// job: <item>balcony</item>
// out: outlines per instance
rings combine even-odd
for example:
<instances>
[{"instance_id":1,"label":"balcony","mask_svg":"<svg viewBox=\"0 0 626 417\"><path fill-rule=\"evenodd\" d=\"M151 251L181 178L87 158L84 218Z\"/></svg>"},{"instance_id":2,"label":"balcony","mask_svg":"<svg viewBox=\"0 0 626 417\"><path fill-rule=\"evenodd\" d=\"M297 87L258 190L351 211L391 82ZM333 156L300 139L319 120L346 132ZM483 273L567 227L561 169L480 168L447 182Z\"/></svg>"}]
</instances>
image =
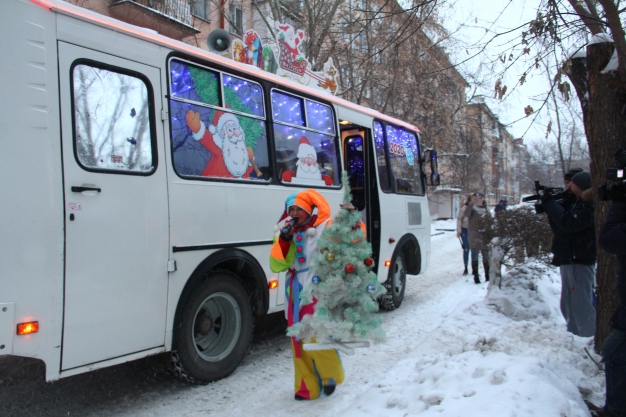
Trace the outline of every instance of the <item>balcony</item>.
<instances>
[{"instance_id":1,"label":"balcony","mask_svg":"<svg viewBox=\"0 0 626 417\"><path fill-rule=\"evenodd\" d=\"M189 0L110 0L109 5L109 12L111 16L119 20L138 26L154 30L163 35L178 40L194 35L201 32L192 26L193 22Z\"/></svg>"}]
</instances>

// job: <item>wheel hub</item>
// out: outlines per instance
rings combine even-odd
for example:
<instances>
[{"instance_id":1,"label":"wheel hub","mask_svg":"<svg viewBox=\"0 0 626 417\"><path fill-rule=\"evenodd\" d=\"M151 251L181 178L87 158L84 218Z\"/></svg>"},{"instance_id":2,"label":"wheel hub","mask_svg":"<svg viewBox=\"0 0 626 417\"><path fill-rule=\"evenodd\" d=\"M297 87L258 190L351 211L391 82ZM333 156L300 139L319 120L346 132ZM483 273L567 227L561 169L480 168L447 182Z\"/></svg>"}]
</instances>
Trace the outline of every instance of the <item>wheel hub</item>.
<instances>
[{"instance_id":1,"label":"wheel hub","mask_svg":"<svg viewBox=\"0 0 626 417\"><path fill-rule=\"evenodd\" d=\"M196 334L200 334L205 336L215 327L215 323L211 316L208 315L205 309L201 309L201 311L199 312L195 322L195 328L194 330Z\"/></svg>"}]
</instances>

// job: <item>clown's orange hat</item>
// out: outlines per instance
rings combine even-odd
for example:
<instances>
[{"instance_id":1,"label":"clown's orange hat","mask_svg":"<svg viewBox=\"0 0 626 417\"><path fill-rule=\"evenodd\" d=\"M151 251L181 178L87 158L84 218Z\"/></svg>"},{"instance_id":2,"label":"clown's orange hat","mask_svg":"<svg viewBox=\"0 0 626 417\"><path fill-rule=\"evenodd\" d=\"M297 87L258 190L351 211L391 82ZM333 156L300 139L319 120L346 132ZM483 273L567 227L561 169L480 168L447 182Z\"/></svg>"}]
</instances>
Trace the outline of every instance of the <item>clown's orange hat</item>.
<instances>
[{"instance_id":1,"label":"clown's orange hat","mask_svg":"<svg viewBox=\"0 0 626 417\"><path fill-rule=\"evenodd\" d=\"M331 211L330 206L326 199L318 192L312 189L308 189L301 192L295 193L288 197L285 202L285 212L279 221L282 221L287 215L288 208L291 206L297 206L312 214L314 208L317 208L317 214L318 218L313 226L317 226L330 218Z\"/></svg>"}]
</instances>

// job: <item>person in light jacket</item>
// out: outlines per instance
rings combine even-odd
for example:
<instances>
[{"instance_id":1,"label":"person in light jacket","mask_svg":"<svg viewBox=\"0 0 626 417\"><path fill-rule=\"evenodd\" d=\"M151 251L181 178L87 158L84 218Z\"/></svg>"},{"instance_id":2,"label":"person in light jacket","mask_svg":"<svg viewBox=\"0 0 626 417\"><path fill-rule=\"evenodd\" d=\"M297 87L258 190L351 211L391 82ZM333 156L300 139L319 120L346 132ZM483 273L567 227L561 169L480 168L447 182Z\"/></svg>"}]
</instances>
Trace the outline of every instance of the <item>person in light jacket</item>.
<instances>
[{"instance_id":1,"label":"person in light jacket","mask_svg":"<svg viewBox=\"0 0 626 417\"><path fill-rule=\"evenodd\" d=\"M457 234L457 238L461 238L463 253L464 268L463 275L468 275L468 263L469 259L470 247L468 237L468 219L464 215L466 209L471 200L471 195L468 195L465 202L459 209L457 217L457 224L456 228Z\"/></svg>"}]
</instances>

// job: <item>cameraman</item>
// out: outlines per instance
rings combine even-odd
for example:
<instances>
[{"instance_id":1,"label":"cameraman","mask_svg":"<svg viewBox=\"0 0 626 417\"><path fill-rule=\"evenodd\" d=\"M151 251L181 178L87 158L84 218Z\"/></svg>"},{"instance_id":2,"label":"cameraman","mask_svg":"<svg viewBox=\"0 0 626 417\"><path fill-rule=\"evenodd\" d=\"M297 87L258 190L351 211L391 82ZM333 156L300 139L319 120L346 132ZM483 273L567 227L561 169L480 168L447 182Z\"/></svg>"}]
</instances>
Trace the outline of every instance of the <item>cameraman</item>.
<instances>
[{"instance_id":1,"label":"cameraman","mask_svg":"<svg viewBox=\"0 0 626 417\"><path fill-rule=\"evenodd\" d=\"M605 416L626 416L626 201L614 201L599 234L599 244L607 252L618 255L619 269L617 277L617 287L620 303L611 319L610 324L613 329L610 335L603 344L602 353L605 363L606 391L606 404L604 408Z\"/></svg>"},{"instance_id":2,"label":"cameraman","mask_svg":"<svg viewBox=\"0 0 626 417\"><path fill-rule=\"evenodd\" d=\"M595 335L596 319L596 312L593 303L593 290L595 273L596 251L594 216L594 212L592 200L591 177L588 172L579 172L573 176L567 186L575 198L571 204L568 198L558 201L554 200L551 193L545 193L540 197L541 201L538 208L546 212L554 235L552 246L552 252L554 256L554 264L560 267L562 286L560 305L562 313L566 321L568 331L578 336L589 337Z\"/></svg>"}]
</instances>

